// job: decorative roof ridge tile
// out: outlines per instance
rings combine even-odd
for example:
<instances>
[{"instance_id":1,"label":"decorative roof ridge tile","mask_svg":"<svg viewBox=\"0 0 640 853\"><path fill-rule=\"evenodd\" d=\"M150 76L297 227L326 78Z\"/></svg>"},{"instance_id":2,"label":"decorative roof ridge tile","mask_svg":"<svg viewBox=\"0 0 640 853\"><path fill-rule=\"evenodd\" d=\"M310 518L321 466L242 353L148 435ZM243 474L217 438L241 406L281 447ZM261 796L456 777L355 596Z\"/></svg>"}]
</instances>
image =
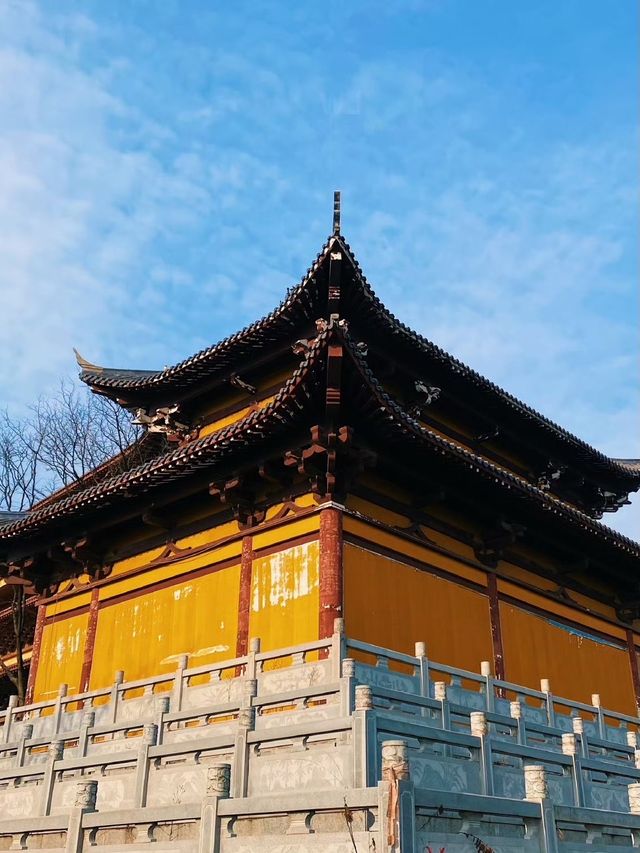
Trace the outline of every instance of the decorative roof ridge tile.
<instances>
[{"instance_id":1,"label":"decorative roof ridge tile","mask_svg":"<svg viewBox=\"0 0 640 853\"><path fill-rule=\"evenodd\" d=\"M538 501L545 507L559 512L570 520L597 535L603 535L619 547L640 558L640 544L586 514L555 496L543 491L519 475L469 450L451 439L446 438L422 425L405 410L382 386L364 360L347 331L341 327L340 332L347 350L382 407L387 409L417 436L427 439L430 444L455 456L473 468L497 479L509 487L514 486L525 495Z\"/></svg>"},{"instance_id":2,"label":"decorative roof ridge tile","mask_svg":"<svg viewBox=\"0 0 640 853\"><path fill-rule=\"evenodd\" d=\"M80 491L61 496L59 500L47 503L40 508L35 508L22 518L5 524L0 524L0 540L13 538L81 508L100 503L102 499L125 489L135 488L149 482L154 475L159 475L168 470L182 468L184 473L189 464L198 460L208 450L229 444L252 429L277 416L284 400L301 385L303 380L319 360L331 334L331 328L316 335L303 360L267 406L251 413L241 420L145 462L133 469L121 473Z\"/></svg>"}]
</instances>

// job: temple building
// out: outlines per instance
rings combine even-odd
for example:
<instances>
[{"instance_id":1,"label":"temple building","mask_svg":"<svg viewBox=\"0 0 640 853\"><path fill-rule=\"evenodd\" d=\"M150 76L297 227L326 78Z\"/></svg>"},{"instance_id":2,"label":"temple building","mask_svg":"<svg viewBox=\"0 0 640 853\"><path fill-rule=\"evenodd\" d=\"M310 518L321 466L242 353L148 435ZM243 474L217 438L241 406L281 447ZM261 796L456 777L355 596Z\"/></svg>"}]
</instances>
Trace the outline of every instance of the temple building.
<instances>
[{"instance_id":1,"label":"temple building","mask_svg":"<svg viewBox=\"0 0 640 853\"><path fill-rule=\"evenodd\" d=\"M603 524L602 515L616 511L640 485L640 460L609 458L492 383L395 318L376 297L340 229L339 201L336 197L333 232L306 274L271 314L180 363L159 371L103 368L78 357L83 383L129 410L142 426L146 461L124 473L109 475L109 466L46 499L26 513L0 518L0 562L6 590L20 583L37 606L26 701L49 701L65 683L70 695L105 688L122 669L128 682L172 672L185 655L191 668L246 655L251 638L259 637L265 651L330 637L336 617L343 617L349 638L410 654L417 640L425 642L430 660L477 673L481 661L489 661L495 677L536 689L547 678L557 695L588 703L596 690L607 707L634 716L640 699L640 545Z\"/></svg>"}]
</instances>

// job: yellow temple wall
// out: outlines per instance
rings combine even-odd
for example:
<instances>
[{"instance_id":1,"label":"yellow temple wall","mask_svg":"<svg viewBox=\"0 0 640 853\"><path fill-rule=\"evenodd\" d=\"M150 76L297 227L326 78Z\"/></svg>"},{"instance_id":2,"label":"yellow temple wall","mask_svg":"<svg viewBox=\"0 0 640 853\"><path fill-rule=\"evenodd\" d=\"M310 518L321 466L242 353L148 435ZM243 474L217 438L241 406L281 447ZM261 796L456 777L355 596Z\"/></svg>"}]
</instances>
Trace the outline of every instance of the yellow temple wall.
<instances>
[{"instance_id":1,"label":"yellow temple wall","mask_svg":"<svg viewBox=\"0 0 640 853\"><path fill-rule=\"evenodd\" d=\"M416 542L391 529L391 525L408 526L402 515L355 498L348 503L362 513L366 510L371 519L351 517L344 518L344 614L348 636L411 654L416 641L426 641L429 660L478 672L481 660L495 661L497 649L492 639L492 621L489 603L489 577L491 572L474 562L471 548L424 527L423 531L434 544ZM635 715L636 703L626 628L615 622L611 608L584 595L576 596L575 605L561 603L550 595L558 585L516 566L501 563L497 571L509 574L509 578L497 576L495 604L499 614L493 616L500 629L505 679L539 690L542 677L550 680L554 694L590 704L593 693L600 694L603 706ZM632 634L633 645L640 645L640 636Z\"/></svg>"},{"instance_id":2,"label":"yellow temple wall","mask_svg":"<svg viewBox=\"0 0 640 853\"><path fill-rule=\"evenodd\" d=\"M289 510L281 504L269 509L263 528L253 531L247 577L249 585L248 608L244 617L239 607L244 533L234 521L179 540L170 547L155 548L116 563L108 579L88 588L69 591L47 604L41 649L34 687L34 701L54 697L62 683L68 684L70 694L83 690L83 661L89 690L112 684L116 670L124 670L127 681L175 670L178 656L187 654L191 667L236 657L240 622L244 618L249 637L260 637L264 650L318 638L319 621L319 515L310 510L312 502L306 495L296 501L296 512L278 518ZM90 603L93 594L98 598L94 617L94 641L90 636ZM92 662L87 670L86 655Z\"/></svg>"}]
</instances>

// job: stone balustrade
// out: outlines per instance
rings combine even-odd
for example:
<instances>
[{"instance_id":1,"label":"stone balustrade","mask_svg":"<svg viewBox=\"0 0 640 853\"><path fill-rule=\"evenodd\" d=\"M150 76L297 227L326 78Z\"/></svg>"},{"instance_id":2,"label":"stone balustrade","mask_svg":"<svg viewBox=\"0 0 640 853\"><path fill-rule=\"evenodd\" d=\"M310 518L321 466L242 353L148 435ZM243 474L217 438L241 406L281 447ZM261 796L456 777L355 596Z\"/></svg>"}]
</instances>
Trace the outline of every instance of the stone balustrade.
<instances>
[{"instance_id":1,"label":"stone balustrade","mask_svg":"<svg viewBox=\"0 0 640 853\"><path fill-rule=\"evenodd\" d=\"M263 654L255 641L246 657L194 669L182 657L174 674L128 683L120 672L109 689L70 697L63 685L56 699L19 708L13 702L0 719L0 849L54 849L78 852L103 846L111 853L130 850L131 843L154 842L157 849L229 853L265 848L265 852L425 850L561 851L632 850L640 845L640 771L637 759L638 719L604 709L595 695L590 706L554 697L547 682L537 691L493 679L486 662L477 674L430 662L423 643L412 657L346 638L341 623L330 639Z\"/></svg>"}]
</instances>

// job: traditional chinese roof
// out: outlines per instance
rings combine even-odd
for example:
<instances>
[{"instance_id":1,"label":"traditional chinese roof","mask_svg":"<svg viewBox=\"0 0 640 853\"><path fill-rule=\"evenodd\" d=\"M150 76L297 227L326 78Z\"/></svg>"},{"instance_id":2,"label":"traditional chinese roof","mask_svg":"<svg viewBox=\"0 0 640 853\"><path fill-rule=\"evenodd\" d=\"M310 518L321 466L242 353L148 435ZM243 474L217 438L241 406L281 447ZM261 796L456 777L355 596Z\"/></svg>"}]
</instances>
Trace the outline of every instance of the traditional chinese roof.
<instances>
[{"instance_id":1,"label":"traditional chinese roof","mask_svg":"<svg viewBox=\"0 0 640 853\"><path fill-rule=\"evenodd\" d=\"M367 445L389 452L409 454L416 475L432 466L446 466L448 471L456 470L463 484L473 484L498 501L507 501L517 515L521 511L544 520L546 525L557 523L568 533L582 541L586 554L603 545L629 557L640 559L640 545L600 523L574 507L510 471L421 424L394 399L373 374L344 321L332 321L310 344L303 361L269 404L227 427L163 453L133 469L34 509L24 517L0 526L0 547L14 540L56 531L69 520L85 520L87 524L100 511L145 495L151 499L154 493L204 473L210 479L256 462L270 453L281 453L285 436L299 435L319 418L326 398L326 377L333 347L337 345L342 354L342 395L340 421L353 427L356 438L364 436Z\"/></svg>"},{"instance_id":2,"label":"traditional chinese roof","mask_svg":"<svg viewBox=\"0 0 640 853\"><path fill-rule=\"evenodd\" d=\"M602 453L481 375L397 319L381 302L368 283L349 245L340 233L331 236L301 281L273 312L242 330L173 366L160 371L114 369L93 365L78 356L81 378L94 392L106 395L129 407L161 405L177 402L201 383L223 381L257 355L286 345L319 317L327 317L329 271L332 255L339 252L344 260L340 315L351 323L370 346L397 358L434 378L446 394L471 401L487 420L516 435L525 435L551 459L573 465L592 478L606 478L604 486L622 494L640 487L640 460L616 459Z\"/></svg>"}]
</instances>

